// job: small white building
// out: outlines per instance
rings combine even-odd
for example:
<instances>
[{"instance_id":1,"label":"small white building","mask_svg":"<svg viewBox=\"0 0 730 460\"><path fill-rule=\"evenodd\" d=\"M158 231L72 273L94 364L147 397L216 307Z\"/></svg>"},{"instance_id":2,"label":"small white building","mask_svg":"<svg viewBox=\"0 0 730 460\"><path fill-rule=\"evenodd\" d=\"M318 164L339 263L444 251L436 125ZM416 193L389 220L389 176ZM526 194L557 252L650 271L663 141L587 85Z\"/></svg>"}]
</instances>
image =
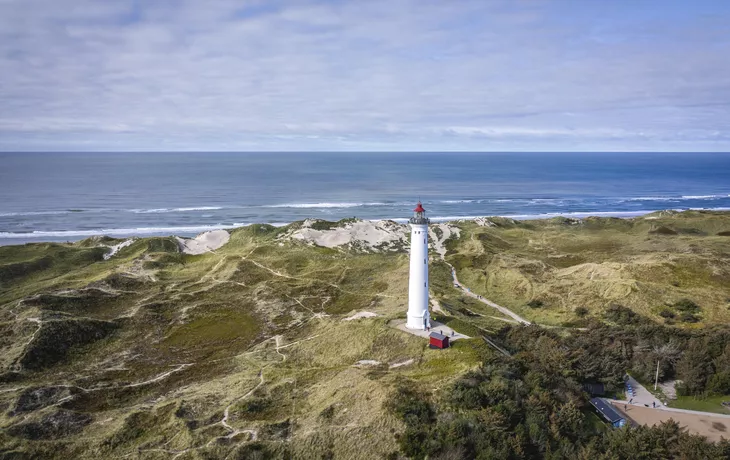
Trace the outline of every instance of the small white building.
<instances>
[{"instance_id":1,"label":"small white building","mask_svg":"<svg viewBox=\"0 0 730 460\"><path fill-rule=\"evenodd\" d=\"M409 221L411 228L410 255L409 294L409 300L406 327L410 329L419 329L424 330L430 326L430 318L428 306L429 295L428 274L428 229L429 219L425 217L425 210L419 201L414 211L414 215Z\"/></svg>"}]
</instances>

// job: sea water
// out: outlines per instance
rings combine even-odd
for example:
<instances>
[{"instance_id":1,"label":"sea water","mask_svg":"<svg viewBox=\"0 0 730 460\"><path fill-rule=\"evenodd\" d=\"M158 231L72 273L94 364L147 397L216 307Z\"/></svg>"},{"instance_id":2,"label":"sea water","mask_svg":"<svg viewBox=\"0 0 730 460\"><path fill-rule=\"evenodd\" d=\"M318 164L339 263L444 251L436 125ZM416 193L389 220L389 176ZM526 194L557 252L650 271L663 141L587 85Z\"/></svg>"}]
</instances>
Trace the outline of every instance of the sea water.
<instances>
[{"instance_id":1,"label":"sea water","mask_svg":"<svg viewBox=\"0 0 730 460\"><path fill-rule=\"evenodd\" d=\"M282 224L306 218L337 220L347 217L406 221L418 200L422 201L431 220L440 221L496 215L525 219L559 215L580 217L590 215L628 217L657 210L694 208L730 210L730 154L718 153L202 153L0 153L0 245L40 241L72 241L99 234L115 236L192 235L209 229L235 227L253 223Z\"/></svg>"}]
</instances>

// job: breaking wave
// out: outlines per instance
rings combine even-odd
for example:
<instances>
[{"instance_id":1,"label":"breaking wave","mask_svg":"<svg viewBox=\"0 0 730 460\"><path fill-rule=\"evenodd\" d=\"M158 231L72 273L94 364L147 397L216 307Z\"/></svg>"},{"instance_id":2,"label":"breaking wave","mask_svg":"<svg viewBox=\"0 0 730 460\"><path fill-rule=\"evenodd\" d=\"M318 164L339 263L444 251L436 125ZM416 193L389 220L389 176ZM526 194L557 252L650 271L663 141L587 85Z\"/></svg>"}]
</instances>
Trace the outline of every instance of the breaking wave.
<instances>
[{"instance_id":1,"label":"breaking wave","mask_svg":"<svg viewBox=\"0 0 730 460\"><path fill-rule=\"evenodd\" d=\"M72 213L85 212L82 210L60 210L56 211L39 211L17 212L10 212L0 213L0 217L30 216L56 215L59 215Z\"/></svg>"},{"instance_id":2,"label":"breaking wave","mask_svg":"<svg viewBox=\"0 0 730 460\"><path fill-rule=\"evenodd\" d=\"M393 205L391 202L391 204L379 202L361 203L339 203L322 202L318 203L292 203L269 205L262 205L263 208L347 208L369 206L384 206Z\"/></svg>"},{"instance_id":3,"label":"breaking wave","mask_svg":"<svg viewBox=\"0 0 730 460\"><path fill-rule=\"evenodd\" d=\"M41 238L52 237L56 238L63 237L85 237L99 235L103 235L136 236L141 235L197 233L213 230L235 228L250 225L246 223L234 223L232 224L190 226L154 227L130 228L100 229L80 230L46 231L20 232L0 232L0 238Z\"/></svg>"},{"instance_id":4,"label":"breaking wave","mask_svg":"<svg viewBox=\"0 0 730 460\"><path fill-rule=\"evenodd\" d=\"M713 195L693 195L671 196L658 196L636 197L627 198L620 201L621 202L629 202L652 201L673 202L677 202L687 200L712 200L730 198L730 195L715 194Z\"/></svg>"},{"instance_id":5,"label":"breaking wave","mask_svg":"<svg viewBox=\"0 0 730 460\"><path fill-rule=\"evenodd\" d=\"M170 208L144 209L133 209L128 211L140 214L148 214L163 213L180 212L201 211L218 210L223 209L223 207L215 206L204 206L200 207L192 207Z\"/></svg>"}]
</instances>

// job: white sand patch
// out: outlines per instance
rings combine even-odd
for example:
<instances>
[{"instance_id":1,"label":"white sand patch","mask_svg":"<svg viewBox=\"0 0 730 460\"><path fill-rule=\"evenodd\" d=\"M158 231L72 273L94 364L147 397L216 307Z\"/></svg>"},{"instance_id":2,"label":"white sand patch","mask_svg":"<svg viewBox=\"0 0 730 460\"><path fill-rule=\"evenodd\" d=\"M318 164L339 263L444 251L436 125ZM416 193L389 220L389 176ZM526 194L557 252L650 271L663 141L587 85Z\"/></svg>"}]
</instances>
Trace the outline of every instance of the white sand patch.
<instances>
[{"instance_id":1,"label":"white sand patch","mask_svg":"<svg viewBox=\"0 0 730 460\"><path fill-rule=\"evenodd\" d=\"M354 365L357 366L376 366L382 364L378 361L374 360L360 360Z\"/></svg>"},{"instance_id":2,"label":"white sand patch","mask_svg":"<svg viewBox=\"0 0 730 460\"><path fill-rule=\"evenodd\" d=\"M122 249L126 247L131 245L135 240L136 239L128 239L118 244L111 246L110 247L110 252L107 253L103 255L103 260L108 260L112 257Z\"/></svg>"},{"instance_id":3,"label":"white sand patch","mask_svg":"<svg viewBox=\"0 0 730 460\"><path fill-rule=\"evenodd\" d=\"M430 301L432 308L433 311L439 313L446 315L448 313L447 312L443 310L438 302L434 298L430 297Z\"/></svg>"},{"instance_id":4,"label":"white sand patch","mask_svg":"<svg viewBox=\"0 0 730 460\"><path fill-rule=\"evenodd\" d=\"M488 227L495 227L496 225L492 220L487 217L479 217L472 220L479 226Z\"/></svg>"},{"instance_id":5,"label":"white sand patch","mask_svg":"<svg viewBox=\"0 0 730 460\"><path fill-rule=\"evenodd\" d=\"M375 313L366 311L362 311L354 314L351 316L343 319L343 321L350 321L362 318L369 318L379 316Z\"/></svg>"},{"instance_id":6,"label":"white sand patch","mask_svg":"<svg viewBox=\"0 0 730 460\"><path fill-rule=\"evenodd\" d=\"M396 363L389 365L389 367L390 369L397 368L413 364L414 363L414 359L408 359L408 360L397 363Z\"/></svg>"},{"instance_id":7,"label":"white sand patch","mask_svg":"<svg viewBox=\"0 0 730 460\"><path fill-rule=\"evenodd\" d=\"M309 219L304 222L302 226L283 236L283 238L289 238L328 248L341 247L369 252L374 251L394 251L401 250L408 246L408 227L388 220L373 221L355 220L333 228L319 230L313 227L319 220Z\"/></svg>"},{"instance_id":8,"label":"white sand patch","mask_svg":"<svg viewBox=\"0 0 730 460\"><path fill-rule=\"evenodd\" d=\"M447 223L433 224L429 229L429 236L431 239L433 245L433 249L440 255L441 259L444 259L446 251L445 242L449 239L453 237L458 239L460 235L460 229ZM436 229L441 230L437 233Z\"/></svg>"},{"instance_id":9,"label":"white sand patch","mask_svg":"<svg viewBox=\"0 0 730 460\"><path fill-rule=\"evenodd\" d=\"M185 239L176 237L182 251L186 254L196 255L203 254L207 252L212 252L226 244L230 238L230 234L225 230L214 230L199 234L194 239Z\"/></svg>"}]
</instances>

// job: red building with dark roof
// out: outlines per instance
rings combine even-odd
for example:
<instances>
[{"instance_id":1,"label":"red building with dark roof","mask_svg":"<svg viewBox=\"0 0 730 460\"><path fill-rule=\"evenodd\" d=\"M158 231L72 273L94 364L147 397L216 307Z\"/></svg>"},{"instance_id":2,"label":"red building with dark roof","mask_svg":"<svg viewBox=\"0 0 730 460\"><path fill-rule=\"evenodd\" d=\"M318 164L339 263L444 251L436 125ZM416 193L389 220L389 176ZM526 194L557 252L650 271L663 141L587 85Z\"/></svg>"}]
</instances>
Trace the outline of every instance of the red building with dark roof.
<instances>
[{"instance_id":1,"label":"red building with dark roof","mask_svg":"<svg viewBox=\"0 0 730 460\"><path fill-rule=\"evenodd\" d=\"M430 341L429 342L429 346L433 348L437 348L442 349L449 347L449 337L434 331L429 336Z\"/></svg>"}]
</instances>

